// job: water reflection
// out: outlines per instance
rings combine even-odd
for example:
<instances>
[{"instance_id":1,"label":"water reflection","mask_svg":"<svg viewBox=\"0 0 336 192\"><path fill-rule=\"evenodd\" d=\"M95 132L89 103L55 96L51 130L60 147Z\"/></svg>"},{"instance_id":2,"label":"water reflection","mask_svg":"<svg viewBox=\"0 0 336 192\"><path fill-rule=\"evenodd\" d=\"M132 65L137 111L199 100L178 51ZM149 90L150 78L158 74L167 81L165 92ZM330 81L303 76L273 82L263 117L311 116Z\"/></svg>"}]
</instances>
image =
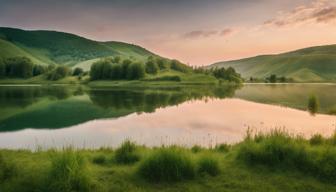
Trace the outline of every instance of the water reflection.
<instances>
[{"instance_id":1,"label":"water reflection","mask_svg":"<svg viewBox=\"0 0 336 192\"><path fill-rule=\"evenodd\" d=\"M78 86L73 87L69 86L47 86L45 87L0 87L0 111L1 115L0 120L0 131L14 131L28 128L41 129L52 129L68 127L96 119L111 118L115 118L125 116L135 112L140 113L144 112L149 113L153 112L157 109L180 104L192 100L202 100L212 98L219 98L232 97L237 87L233 86L197 87L190 87L163 89L148 89L144 90L140 89L131 90L123 89L101 89Z\"/></svg>"}]
</instances>

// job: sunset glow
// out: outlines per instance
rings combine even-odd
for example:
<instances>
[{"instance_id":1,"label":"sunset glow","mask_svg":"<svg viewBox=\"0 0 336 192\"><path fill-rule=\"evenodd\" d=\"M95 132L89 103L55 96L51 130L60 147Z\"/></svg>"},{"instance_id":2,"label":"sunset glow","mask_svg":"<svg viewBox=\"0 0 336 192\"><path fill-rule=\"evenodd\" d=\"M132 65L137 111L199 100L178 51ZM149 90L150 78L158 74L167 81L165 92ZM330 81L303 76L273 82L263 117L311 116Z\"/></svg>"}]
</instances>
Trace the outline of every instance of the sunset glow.
<instances>
[{"instance_id":1,"label":"sunset glow","mask_svg":"<svg viewBox=\"0 0 336 192\"><path fill-rule=\"evenodd\" d=\"M125 1L117 0L107 1L103 0L93 1L82 0L68 1L52 1L48 0L24 1L12 1L0 0L0 25L34 30L53 30L69 32L100 41L122 41L140 45L160 55L171 58L176 58L191 65L207 65L219 61L237 59L257 55L279 53L305 47L336 43L336 0L285 0L281 1L251 0L224 1L214 0L207 1L197 0L181 0L163 1L145 0Z\"/></svg>"}]
</instances>

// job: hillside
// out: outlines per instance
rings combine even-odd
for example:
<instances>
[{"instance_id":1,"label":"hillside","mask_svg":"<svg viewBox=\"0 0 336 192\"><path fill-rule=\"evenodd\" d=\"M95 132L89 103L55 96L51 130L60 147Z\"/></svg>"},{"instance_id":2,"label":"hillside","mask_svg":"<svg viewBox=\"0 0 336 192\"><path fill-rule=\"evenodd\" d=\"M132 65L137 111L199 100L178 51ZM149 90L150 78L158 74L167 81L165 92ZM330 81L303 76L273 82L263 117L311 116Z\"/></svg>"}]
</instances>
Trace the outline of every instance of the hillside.
<instances>
[{"instance_id":1,"label":"hillside","mask_svg":"<svg viewBox=\"0 0 336 192\"><path fill-rule=\"evenodd\" d=\"M149 56L154 54L143 48L135 45L119 42L109 41L111 42L100 42L91 40L72 34L53 31L27 31L19 29L0 27L0 58L3 58L17 56L25 56L30 58L35 64L59 64L71 66L77 65L85 69L88 69L92 63L100 58L110 56L133 57L140 60L147 58Z\"/></svg>"},{"instance_id":2,"label":"hillside","mask_svg":"<svg viewBox=\"0 0 336 192\"><path fill-rule=\"evenodd\" d=\"M295 81L302 82L311 82L336 81L336 45L328 45L326 46L311 47L277 55L265 55L259 56L238 60L214 63L208 67L228 67L230 66L236 69L244 78L248 78L252 77L257 78L264 78L274 74L278 76L283 76L294 79Z\"/></svg>"}]
</instances>

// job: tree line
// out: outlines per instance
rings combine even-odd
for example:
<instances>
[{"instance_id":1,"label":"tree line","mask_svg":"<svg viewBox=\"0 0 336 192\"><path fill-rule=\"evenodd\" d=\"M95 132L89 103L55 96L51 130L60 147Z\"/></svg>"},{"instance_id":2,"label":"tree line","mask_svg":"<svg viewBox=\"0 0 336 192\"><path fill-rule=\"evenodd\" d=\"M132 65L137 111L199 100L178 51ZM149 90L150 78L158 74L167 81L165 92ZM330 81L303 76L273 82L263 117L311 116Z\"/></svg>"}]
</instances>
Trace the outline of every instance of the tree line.
<instances>
[{"instance_id":1,"label":"tree line","mask_svg":"<svg viewBox=\"0 0 336 192\"><path fill-rule=\"evenodd\" d=\"M76 68L72 71L69 67L65 66L47 65L42 65L34 64L29 58L25 57L8 57L10 58L1 59L0 57L0 78L21 78L26 79L40 75L46 75L47 80L57 80L71 75L80 76L80 75L84 74L84 72L81 68Z\"/></svg>"},{"instance_id":2,"label":"tree line","mask_svg":"<svg viewBox=\"0 0 336 192\"><path fill-rule=\"evenodd\" d=\"M224 80L232 82L236 82L238 83L243 81L241 75L235 71L235 69L231 67L228 67L226 70L223 66L223 68L213 68L207 69L203 67L194 67L193 70L195 73L199 73L211 75L217 78L217 79Z\"/></svg>"},{"instance_id":3,"label":"tree line","mask_svg":"<svg viewBox=\"0 0 336 192\"><path fill-rule=\"evenodd\" d=\"M176 60L171 60L149 56L145 62L131 60L129 59L121 60L119 56L112 58L105 58L98 61L94 63L91 67L90 72L91 80L136 80L144 78L146 74L150 74L155 75L160 71L172 69L178 71L185 73L193 70L192 68Z\"/></svg>"}]
</instances>

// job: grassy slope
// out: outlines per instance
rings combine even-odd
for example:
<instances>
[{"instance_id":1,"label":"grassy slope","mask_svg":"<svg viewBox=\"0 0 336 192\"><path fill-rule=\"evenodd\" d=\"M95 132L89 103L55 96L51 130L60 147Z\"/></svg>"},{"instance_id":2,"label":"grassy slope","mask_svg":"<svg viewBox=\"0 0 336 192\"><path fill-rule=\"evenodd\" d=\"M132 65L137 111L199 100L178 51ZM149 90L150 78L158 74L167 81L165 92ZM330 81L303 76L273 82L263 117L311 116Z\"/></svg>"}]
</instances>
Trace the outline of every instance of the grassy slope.
<instances>
[{"instance_id":1,"label":"grassy slope","mask_svg":"<svg viewBox=\"0 0 336 192\"><path fill-rule=\"evenodd\" d=\"M8 28L0 28L0 58L15 56L26 56L32 59L35 63L42 64L63 64L71 66L79 64L87 69L91 63L99 58L111 56L133 57L137 59L142 59L154 54L139 46L120 42L99 42L87 39L82 37L67 33L51 31L26 31L18 29Z\"/></svg>"},{"instance_id":2,"label":"grassy slope","mask_svg":"<svg viewBox=\"0 0 336 192\"><path fill-rule=\"evenodd\" d=\"M226 67L231 66L233 67L246 78L252 77L263 78L272 74L294 78L296 81L305 82L336 81L336 45L329 45L325 46L313 47L290 52L277 55L268 55L260 56L239 60L223 62L219 62L211 65L210 67Z\"/></svg>"},{"instance_id":3,"label":"grassy slope","mask_svg":"<svg viewBox=\"0 0 336 192\"><path fill-rule=\"evenodd\" d=\"M107 148L99 150L81 150L78 152L88 160L89 176L93 178L95 185L93 191L194 191L221 191L234 192L247 191L256 192L297 191L301 192L336 191L336 185L330 182L320 180L313 176L301 172L294 169L268 168L262 165L249 166L237 159L237 153L239 150L239 145L235 145L229 152L225 152L214 150L208 150L204 149L197 153L193 153L186 148L186 152L195 164L199 158L206 156L211 156L218 160L221 172L218 176L198 175L194 179L175 183L151 183L146 181L136 174L138 167L141 162L130 165L122 165L115 163L114 159L115 153L112 149ZM51 165L50 161L54 154L59 152L52 151L39 151L34 153L29 151L20 150L16 151L4 150L0 150L2 154L16 164L20 168L19 173L20 177L5 181L0 187L4 189L3 191L35 191L44 183ZM139 153L142 161L157 149L153 149L141 147L137 149ZM105 162L97 164L93 163L93 159L99 156L105 157Z\"/></svg>"}]
</instances>

